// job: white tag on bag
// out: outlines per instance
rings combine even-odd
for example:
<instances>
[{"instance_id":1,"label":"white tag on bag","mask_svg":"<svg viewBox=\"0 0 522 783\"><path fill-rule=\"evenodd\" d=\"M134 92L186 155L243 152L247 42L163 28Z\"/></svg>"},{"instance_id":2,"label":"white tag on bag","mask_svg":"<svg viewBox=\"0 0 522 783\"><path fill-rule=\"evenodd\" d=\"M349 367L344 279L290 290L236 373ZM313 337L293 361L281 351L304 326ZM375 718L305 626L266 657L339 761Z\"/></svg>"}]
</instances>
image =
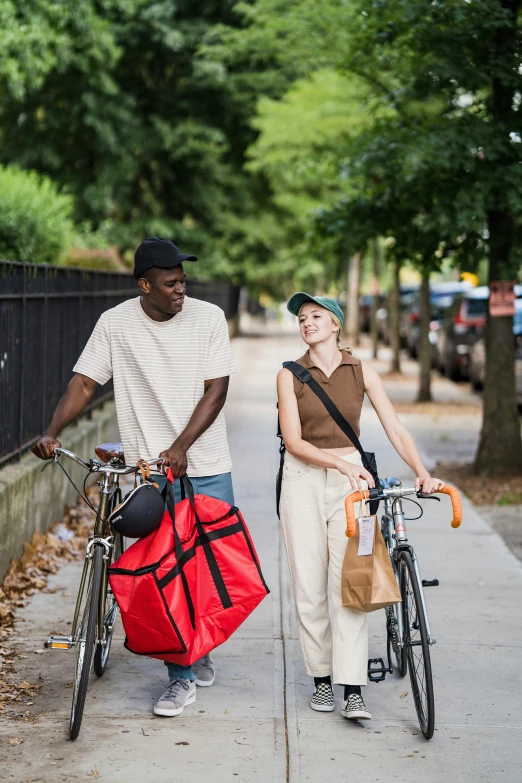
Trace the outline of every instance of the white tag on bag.
<instances>
[{"instance_id":1,"label":"white tag on bag","mask_svg":"<svg viewBox=\"0 0 522 783\"><path fill-rule=\"evenodd\" d=\"M375 516L371 516L367 517L361 517L358 519L359 527L359 539L358 556L367 556L373 554L375 526Z\"/></svg>"}]
</instances>

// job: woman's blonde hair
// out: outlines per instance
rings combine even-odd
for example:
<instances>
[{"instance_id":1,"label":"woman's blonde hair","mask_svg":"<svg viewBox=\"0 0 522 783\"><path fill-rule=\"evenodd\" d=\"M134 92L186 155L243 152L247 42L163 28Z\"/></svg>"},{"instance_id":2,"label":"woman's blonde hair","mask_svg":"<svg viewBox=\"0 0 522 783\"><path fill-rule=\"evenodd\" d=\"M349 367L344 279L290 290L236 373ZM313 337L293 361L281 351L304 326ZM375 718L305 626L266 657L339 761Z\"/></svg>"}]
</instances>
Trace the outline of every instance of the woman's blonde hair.
<instances>
[{"instance_id":1,"label":"woman's blonde hair","mask_svg":"<svg viewBox=\"0 0 522 783\"><path fill-rule=\"evenodd\" d=\"M337 316L329 310L321 305L318 305L327 312L334 324L339 327L336 337L337 346L340 348L341 347L341 343L342 337L341 339L342 326L341 322ZM304 306L310 302L305 302L299 310L298 315L298 319L300 316Z\"/></svg>"}]
</instances>

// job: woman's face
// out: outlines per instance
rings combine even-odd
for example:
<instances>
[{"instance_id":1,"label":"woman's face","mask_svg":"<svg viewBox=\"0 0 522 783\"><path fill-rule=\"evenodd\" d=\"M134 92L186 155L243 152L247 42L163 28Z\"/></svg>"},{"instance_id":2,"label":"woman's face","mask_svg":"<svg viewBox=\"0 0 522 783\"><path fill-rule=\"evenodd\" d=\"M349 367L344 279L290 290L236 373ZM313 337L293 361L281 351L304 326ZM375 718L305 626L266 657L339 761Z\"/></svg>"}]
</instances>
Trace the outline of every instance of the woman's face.
<instances>
[{"instance_id":1,"label":"woman's face","mask_svg":"<svg viewBox=\"0 0 522 783\"><path fill-rule=\"evenodd\" d=\"M333 321L326 309L313 302L309 302L302 307L299 316L299 325L302 337L305 343L311 346L331 339L335 342L339 328Z\"/></svg>"}]
</instances>

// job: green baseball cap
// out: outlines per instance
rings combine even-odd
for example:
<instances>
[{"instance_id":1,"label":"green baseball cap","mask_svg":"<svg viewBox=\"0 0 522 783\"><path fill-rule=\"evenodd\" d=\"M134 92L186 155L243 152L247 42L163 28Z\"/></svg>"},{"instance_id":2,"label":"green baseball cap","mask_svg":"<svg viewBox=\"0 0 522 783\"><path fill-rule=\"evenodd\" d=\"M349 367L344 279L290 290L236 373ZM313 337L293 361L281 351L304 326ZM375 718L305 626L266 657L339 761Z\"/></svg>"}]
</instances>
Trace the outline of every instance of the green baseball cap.
<instances>
[{"instance_id":1,"label":"green baseball cap","mask_svg":"<svg viewBox=\"0 0 522 783\"><path fill-rule=\"evenodd\" d=\"M315 297L305 292L299 292L292 295L287 304L288 311L297 317L301 308L306 302L313 302L333 313L339 320L342 326L344 322L344 314L342 309L336 300L328 297L318 296Z\"/></svg>"}]
</instances>

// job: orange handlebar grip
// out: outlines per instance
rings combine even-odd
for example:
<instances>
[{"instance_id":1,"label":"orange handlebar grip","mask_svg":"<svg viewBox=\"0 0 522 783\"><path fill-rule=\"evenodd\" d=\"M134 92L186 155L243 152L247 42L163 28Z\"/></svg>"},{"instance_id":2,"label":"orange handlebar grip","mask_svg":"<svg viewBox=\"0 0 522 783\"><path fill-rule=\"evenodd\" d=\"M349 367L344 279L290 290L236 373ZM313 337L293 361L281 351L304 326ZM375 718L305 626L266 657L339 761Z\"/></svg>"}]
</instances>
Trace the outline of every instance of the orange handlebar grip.
<instances>
[{"instance_id":1,"label":"orange handlebar grip","mask_svg":"<svg viewBox=\"0 0 522 783\"><path fill-rule=\"evenodd\" d=\"M354 504L363 500L369 498L369 490L357 491L348 495L345 499L346 522L347 524L345 533L347 537L352 537L355 533L356 527L354 509Z\"/></svg>"},{"instance_id":2,"label":"orange handlebar grip","mask_svg":"<svg viewBox=\"0 0 522 783\"><path fill-rule=\"evenodd\" d=\"M453 513L453 517L451 525L455 529L459 527L462 521L462 505L459 493L455 487L450 486L446 486L439 490L438 493L447 494L451 498Z\"/></svg>"}]
</instances>

